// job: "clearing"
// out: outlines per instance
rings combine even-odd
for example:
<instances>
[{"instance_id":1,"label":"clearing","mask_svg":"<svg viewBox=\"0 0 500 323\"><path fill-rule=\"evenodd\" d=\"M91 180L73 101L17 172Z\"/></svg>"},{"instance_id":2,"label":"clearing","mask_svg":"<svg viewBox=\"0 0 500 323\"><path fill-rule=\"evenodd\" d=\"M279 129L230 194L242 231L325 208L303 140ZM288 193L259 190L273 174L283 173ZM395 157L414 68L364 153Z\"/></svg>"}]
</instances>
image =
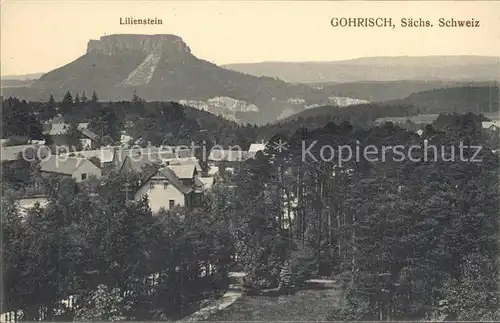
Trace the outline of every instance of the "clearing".
<instances>
[{"instance_id":1,"label":"clearing","mask_svg":"<svg viewBox=\"0 0 500 323\"><path fill-rule=\"evenodd\" d=\"M207 321L324 321L329 313L337 302L341 293L339 285L328 281L310 281L302 288L290 295L270 296L250 296L244 295L231 305L225 309L214 314L209 317Z\"/></svg>"}]
</instances>

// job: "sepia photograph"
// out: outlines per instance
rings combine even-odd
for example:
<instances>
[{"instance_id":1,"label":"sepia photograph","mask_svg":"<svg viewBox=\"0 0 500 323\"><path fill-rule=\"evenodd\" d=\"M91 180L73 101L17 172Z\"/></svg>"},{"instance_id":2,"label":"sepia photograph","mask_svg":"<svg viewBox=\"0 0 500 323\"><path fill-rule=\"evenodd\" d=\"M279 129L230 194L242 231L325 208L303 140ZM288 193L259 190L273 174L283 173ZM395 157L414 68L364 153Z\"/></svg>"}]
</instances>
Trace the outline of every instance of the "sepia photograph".
<instances>
[{"instance_id":1,"label":"sepia photograph","mask_svg":"<svg viewBox=\"0 0 500 323\"><path fill-rule=\"evenodd\" d=\"M71 0L0 0L0 64L1 83L0 174L0 322L305 322L406 322L500 322L500 1L351 1Z\"/></svg>"}]
</instances>

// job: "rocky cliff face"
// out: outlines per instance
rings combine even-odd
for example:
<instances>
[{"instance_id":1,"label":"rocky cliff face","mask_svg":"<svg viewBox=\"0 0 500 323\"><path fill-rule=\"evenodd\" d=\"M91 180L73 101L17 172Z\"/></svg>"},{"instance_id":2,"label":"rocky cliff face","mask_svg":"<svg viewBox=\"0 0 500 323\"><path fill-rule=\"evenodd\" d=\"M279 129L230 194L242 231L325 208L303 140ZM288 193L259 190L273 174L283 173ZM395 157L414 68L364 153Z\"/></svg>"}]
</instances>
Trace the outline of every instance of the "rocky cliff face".
<instances>
[{"instance_id":1,"label":"rocky cliff face","mask_svg":"<svg viewBox=\"0 0 500 323\"><path fill-rule=\"evenodd\" d=\"M154 52L160 52L173 57L180 55L190 54L190 49L184 41L178 36L169 34L149 35L139 35L117 34L115 35L104 36L97 40L89 40L87 47L87 53L96 52L110 56L120 52L132 50L141 51L147 54Z\"/></svg>"},{"instance_id":2,"label":"rocky cliff face","mask_svg":"<svg viewBox=\"0 0 500 323\"><path fill-rule=\"evenodd\" d=\"M121 53L132 52L139 52L143 53L145 57L143 61L124 78L117 86L145 86L149 84L161 61L171 61L177 62L192 58L191 56L190 49L184 41L179 37L175 35L166 34L154 35L118 35L101 36L100 40L90 40L87 47L87 54L94 53L110 56L120 55Z\"/></svg>"},{"instance_id":3,"label":"rocky cliff face","mask_svg":"<svg viewBox=\"0 0 500 323\"><path fill-rule=\"evenodd\" d=\"M339 107L347 107L353 105L361 104L365 104L369 103L369 101L357 99L346 97L329 97L329 100L332 105Z\"/></svg>"},{"instance_id":4,"label":"rocky cliff face","mask_svg":"<svg viewBox=\"0 0 500 323\"><path fill-rule=\"evenodd\" d=\"M200 110L206 111L214 114L222 116L227 119L238 123L246 121L238 118L237 113L242 112L259 112L259 109L256 105L247 103L247 102L228 97L219 96L217 97L211 98L205 101L199 100L179 100L179 104L190 106Z\"/></svg>"}]
</instances>

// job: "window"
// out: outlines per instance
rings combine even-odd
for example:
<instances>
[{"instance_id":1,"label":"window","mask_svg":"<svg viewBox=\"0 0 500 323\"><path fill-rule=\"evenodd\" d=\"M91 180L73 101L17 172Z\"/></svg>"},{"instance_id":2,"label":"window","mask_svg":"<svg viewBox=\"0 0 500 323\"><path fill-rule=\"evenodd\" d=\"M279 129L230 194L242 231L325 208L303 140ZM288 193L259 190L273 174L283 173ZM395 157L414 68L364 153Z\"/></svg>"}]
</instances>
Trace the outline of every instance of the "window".
<instances>
[{"instance_id":1,"label":"window","mask_svg":"<svg viewBox=\"0 0 500 323\"><path fill-rule=\"evenodd\" d=\"M87 174L86 173L82 173L81 176L81 180L85 180L87 178Z\"/></svg>"},{"instance_id":2,"label":"window","mask_svg":"<svg viewBox=\"0 0 500 323\"><path fill-rule=\"evenodd\" d=\"M154 183L152 180L150 183L150 189L154 189Z\"/></svg>"},{"instance_id":3,"label":"window","mask_svg":"<svg viewBox=\"0 0 500 323\"><path fill-rule=\"evenodd\" d=\"M167 189L168 185L168 182L164 182L164 189Z\"/></svg>"},{"instance_id":4,"label":"window","mask_svg":"<svg viewBox=\"0 0 500 323\"><path fill-rule=\"evenodd\" d=\"M169 200L169 209L173 209L175 205L175 200Z\"/></svg>"}]
</instances>

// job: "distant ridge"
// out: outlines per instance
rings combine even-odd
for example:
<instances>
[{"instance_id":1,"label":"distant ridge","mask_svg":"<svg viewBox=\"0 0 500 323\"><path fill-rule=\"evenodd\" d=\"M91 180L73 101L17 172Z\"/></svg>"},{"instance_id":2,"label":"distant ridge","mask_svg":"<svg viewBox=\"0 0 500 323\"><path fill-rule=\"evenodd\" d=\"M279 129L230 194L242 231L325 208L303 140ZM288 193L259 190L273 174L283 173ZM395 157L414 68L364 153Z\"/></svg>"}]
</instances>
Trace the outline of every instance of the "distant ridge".
<instances>
[{"instance_id":1,"label":"distant ridge","mask_svg":"<svg viewBox=\"0 0 500 323\"><path fill-rule=\"evenodd\" d=\"M28 80L34 80L39 78L45 73L30 73L30 74L10 75L4 75L0 77L2 80L2 81L6 80L10 81L11 80L19 80L23 81Z\"/></svg>"},{"instance_id":2,"label":"distant ridge","mask_svg":"<svg viewBox=\"0 0 500 323\"><path fill-rule=\"evenodd\" d=\"M448 56L397 56L367 57L336 61L314 62L309 61L299 62L272 62L229 64L222 66L229 69L256 76L266 76L279 78L287 82L298 83L347 82L378 81L418 80L467 81L483 81L500 80L500 57L494 56L452 55Z\"/></svg>"},{"instance_id":3,"label":"distant ridge","mask_svg":"<svg viewBox=\"0 0 500 323\"><path fill-rule=\"evenodd\" d=\"M421 61L427 63L430 61L435 60L438 62L447 61L463 65L473 63L484 63L484 60L498 61L500 57L496 56L472 55L439 55L413 56L404 55L400 56L373 56L359 57L344 59L328 61L284 61L271 60L255 62L247 62L224 64L220 66L244 65L263 64L270 63L289 64L300 63L323 64L352 63L360 63L364 64L368 62L373 63L378 61L386 63L392 64L396 61Z\"/></svg>"},{"instance_id":4,"label":"distant ridge","mask_svg":"<svg viewBox=\"0 0 500 323\"><path fill-rule=\"evenodd\" d=\"M413 107L415 114L429 114L452 113L464 114L469 112L479 114L500 115L500 89L498 85L493 83L488 85L473 85L452 87L437 89L427 90L411 94L404 98L393 100L374 102L358 105L359 106L363 105L373 107ZM334 106L325 105L302 111L287 117L284 122L301 118L316 117L330 118L344 114L349 108L340 109Z\"/></svg>"}]
</instances>

